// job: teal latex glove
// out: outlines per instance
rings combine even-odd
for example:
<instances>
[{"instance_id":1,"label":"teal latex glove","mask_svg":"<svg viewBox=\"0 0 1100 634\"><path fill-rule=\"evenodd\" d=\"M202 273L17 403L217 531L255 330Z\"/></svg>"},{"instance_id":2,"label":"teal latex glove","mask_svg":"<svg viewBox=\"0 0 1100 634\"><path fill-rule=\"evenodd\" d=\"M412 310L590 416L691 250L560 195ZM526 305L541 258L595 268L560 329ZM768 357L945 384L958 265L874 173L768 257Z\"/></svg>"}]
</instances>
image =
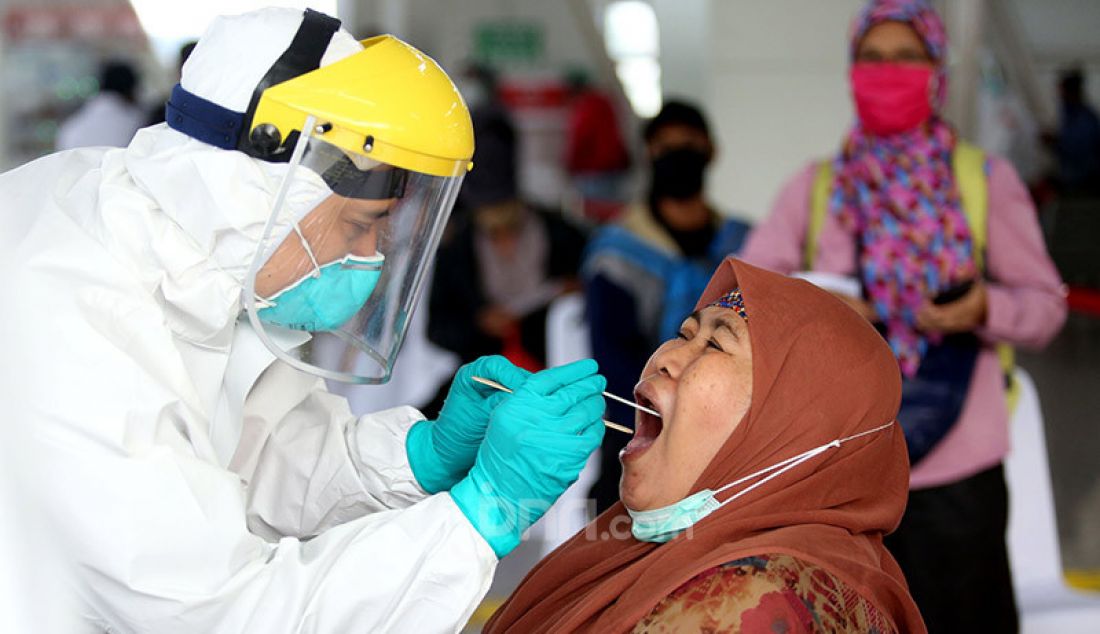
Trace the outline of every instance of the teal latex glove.
<instances>
[{"instance_id":1,"label":"teal latex glove","mask_svg":"<svg viewBox=\"0 0 1100 634\"><path fill-rule=\"evenodd\" d=\"M606 405L601 394L607 381L597 373L597 363L591 359L535 373L493 410L486 435L469 475L451 489L451 495L462 512L501 558L519 545L522 532L538 520L571 484L576 481L590 454L600 446L605 431L601 420Z\"/></svg>"},{"instance_id":2,"label":"teal latex glove","mask_svg":"<svg viewBox=\"0 0 1100 634\"><path fill-rule=\"evenodd\" d=\"M476 376L493 380L514 390L525 382L530 372L517 367L502 356L485 356L461 367L456 374L438 418L434 421L421 421L410 429L406 442L406 450L413 473L421 487L432 494L447 490L464 477L473 465L488 424L491 411L506 393L473 381L472 377Z\"/></svg>"}]
</instances>

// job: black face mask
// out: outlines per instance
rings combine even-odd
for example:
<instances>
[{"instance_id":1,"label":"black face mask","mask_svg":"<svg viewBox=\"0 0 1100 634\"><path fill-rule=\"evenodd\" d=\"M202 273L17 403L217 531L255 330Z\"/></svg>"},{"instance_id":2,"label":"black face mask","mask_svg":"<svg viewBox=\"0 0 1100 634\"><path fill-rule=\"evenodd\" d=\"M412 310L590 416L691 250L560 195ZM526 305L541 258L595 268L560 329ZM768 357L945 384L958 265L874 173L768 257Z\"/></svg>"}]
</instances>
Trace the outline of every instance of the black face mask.
<instances>
[{"instance_id":1,"label":"black face mask","mask_svg":"<svg viewBox=\"0 0 1100 634\"><path fill-rule=\"evenodd\" d=\"M651 176L652 198L688 199L700 193L703 189L704 171L709 161L708 154L695 148L685 147L667 151L654 159L651 168L652 172Z\"/></svg>"}]
</instances>

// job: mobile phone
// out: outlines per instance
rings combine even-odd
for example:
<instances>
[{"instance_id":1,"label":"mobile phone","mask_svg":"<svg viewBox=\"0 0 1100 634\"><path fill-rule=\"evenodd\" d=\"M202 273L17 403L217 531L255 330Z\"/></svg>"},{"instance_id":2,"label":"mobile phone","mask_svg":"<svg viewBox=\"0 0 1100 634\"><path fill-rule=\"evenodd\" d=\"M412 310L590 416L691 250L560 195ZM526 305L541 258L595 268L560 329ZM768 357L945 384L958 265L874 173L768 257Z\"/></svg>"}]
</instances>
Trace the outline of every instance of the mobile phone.
<instances>
[{"instance_id":1,"label":"mobile phone","mask_svg":"<svg viewBox=\"0 0 1100 634\"><path fill-rule=\"evenodd\" d=\"M974 280L967 280L967 281L957 284L941 292L934 297L932 301L934 305L941 305L950 303L956 301L968 293L973 286Z\"/></svg>"}]
</instances>

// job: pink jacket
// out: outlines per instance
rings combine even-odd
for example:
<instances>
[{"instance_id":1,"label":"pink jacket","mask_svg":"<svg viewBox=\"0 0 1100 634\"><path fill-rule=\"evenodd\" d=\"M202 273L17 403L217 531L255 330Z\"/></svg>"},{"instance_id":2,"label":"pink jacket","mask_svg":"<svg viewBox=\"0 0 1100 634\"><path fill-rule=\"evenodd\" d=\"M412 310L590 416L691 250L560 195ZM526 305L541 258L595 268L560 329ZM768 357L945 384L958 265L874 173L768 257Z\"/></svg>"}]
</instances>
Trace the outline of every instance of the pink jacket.
<instances>
[{"instance_id":1,"label":"pink jacket","mask_svg":"<svg viewBox=\"0 0 1100 634\"><path fill-rule=\"evenodd\" d=\"M987 237L986 272L988 283L987 323L977 333L988 344L1006 342L1019 347L1039 348L1047 344L1063 325L1067 312L1064 286L1044 246L1033 203L1012 166L1002 159L991 157L988 184L989 211ZM1009 449L1008 419L1003 376L994 347L986 346L979 356L961 418L941 443L912 469L910 486L916 490L955 482L1000 463ZM811 190L817 166L816 162L802 169L783 187L770 216L751 233L740 257L753 264L787 274L803 269L803 242L810 212ZM857 275L855 238L830 214L821 232L813 270L850 276Z\"/></svg>"}]
</instances>

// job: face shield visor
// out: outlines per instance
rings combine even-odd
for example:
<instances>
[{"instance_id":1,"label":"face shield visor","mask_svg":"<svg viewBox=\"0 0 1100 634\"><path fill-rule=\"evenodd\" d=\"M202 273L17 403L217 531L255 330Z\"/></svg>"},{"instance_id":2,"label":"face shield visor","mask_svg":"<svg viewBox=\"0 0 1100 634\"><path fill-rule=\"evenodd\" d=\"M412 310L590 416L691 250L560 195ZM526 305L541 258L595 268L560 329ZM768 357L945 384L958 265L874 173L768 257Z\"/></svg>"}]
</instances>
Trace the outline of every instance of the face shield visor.
<instances>
[{"instance_id":1,"label":"face shield visor","mask_svg":"<svg viewBox=\"0 0 1100 634\"><path fill-rule=\"evenodd\" d=\"M285 176L245 284L245 302L249 320L260 338L279 358L297 368L330 379L356 383L383 383L389 379L417 298L465 172L457 167L453 176L440 176L403 169L350 152L323 139L326 134L340 132L309 117L293 150Z\"/></svg>"}]
</instances>

